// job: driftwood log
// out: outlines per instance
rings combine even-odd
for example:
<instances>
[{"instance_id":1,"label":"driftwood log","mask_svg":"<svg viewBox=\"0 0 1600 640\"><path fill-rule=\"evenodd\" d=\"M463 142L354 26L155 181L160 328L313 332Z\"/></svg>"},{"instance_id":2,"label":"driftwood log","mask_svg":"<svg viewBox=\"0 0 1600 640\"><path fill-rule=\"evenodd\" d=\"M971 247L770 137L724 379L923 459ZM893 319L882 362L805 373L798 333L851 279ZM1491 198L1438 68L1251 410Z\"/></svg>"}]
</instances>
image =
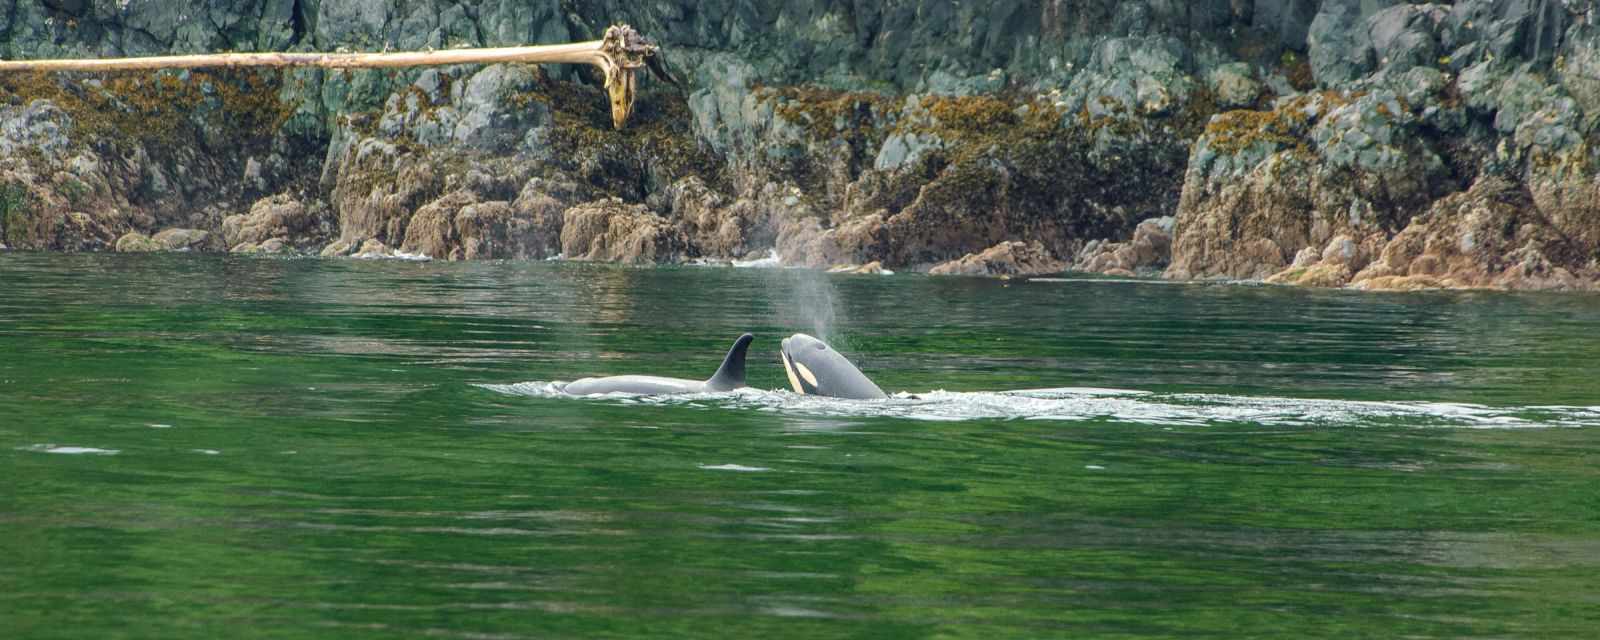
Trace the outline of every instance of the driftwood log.
<instances>
[{"instance_id":1,"label":"driftwood log","mask_svg":"<svg viewBox=\"0 0 1600 640\"><path fill-rule=\"evenodd\" d=\"M106 71L198 68L289 67L317 67L331 69L387 68L516 62L546 64L592 64L602 69L609 98L614 127L621 130L631 113L636 94L637 70L646 66L662 79L677 84L661 64L659 47L627 25L615 25L608 28L602 40L566 44L489 48L472 48L414 52L376 53L308 53L286 52L205 54L123 58L34 60L0 60L0 71Z\"/></svg>"}]
</instances>

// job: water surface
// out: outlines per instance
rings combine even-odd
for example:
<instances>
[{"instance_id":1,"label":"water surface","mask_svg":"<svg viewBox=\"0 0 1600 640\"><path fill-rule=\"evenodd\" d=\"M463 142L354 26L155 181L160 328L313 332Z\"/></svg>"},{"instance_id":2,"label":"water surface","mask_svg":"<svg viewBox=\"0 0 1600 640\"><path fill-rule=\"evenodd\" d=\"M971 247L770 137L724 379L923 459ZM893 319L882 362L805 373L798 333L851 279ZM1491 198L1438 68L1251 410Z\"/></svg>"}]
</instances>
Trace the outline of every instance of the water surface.
<instances>
[{"instance_id":1,"label":"water surface","mask_svg":"<svg viewBox=\"0 0 1600 640\"><path fill-rule=\"evenodd\" d=\"M1600 622L1600 297L1485 293L1373 294L1067 278L1025 282L695 267L644 269L553 263L422 263L157 256L0 254L0 618L11 637L349 637L580 638L603 637L1237 637L1242 636L1589 637ZM607 372L709 377L736 334L753 331L749 391L672 399L572 398L550 393L551 383ZM776 343L795 330L824 334L897 399L876 404L788 395Z\"/></svg>"}]
</instances>

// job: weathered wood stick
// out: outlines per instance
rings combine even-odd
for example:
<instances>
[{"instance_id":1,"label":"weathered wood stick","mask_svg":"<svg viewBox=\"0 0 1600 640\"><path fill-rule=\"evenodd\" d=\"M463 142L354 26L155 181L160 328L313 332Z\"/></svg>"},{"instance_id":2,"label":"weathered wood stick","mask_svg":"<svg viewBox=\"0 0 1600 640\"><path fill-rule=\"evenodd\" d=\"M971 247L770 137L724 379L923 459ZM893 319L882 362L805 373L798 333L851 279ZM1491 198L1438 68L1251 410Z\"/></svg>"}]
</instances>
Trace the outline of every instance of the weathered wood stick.
<instances>
[{"instance_id":1,"label":"weathered wood stick","mask_svg":"<svg viewBox=\"0 0 1600 640\"><path fill-rule=\"evenodd\" d=\"M0 71L82 71L91 72L226 67L293 67L306 66L334 69L385 68L507 62L600 64L602 40L574 44L386 53L308 53L284 52L204 54L127 58L28 60L16 61L0 60Z\"/></svg>"},{"instance_id":2,"label":"weathered wood stick","mask_svg":"<svg viewBox=\"0 0 1600 640\"><path fill-rule=\"evenodd\" d=\"M199 68L290 67L315 67L332 69L389 68L518 62L545 64L593 64L603 71L610 100L614 126L621 130L630 114L636 93L636 71L659 53L659 48L627 25L615 25L608 28L602 40L567 44L386 53L309 53L287 52L204 54L128 58L0 61L0 71L87 71L91 72ZM651 64L652 71L664 74Z\"/></svg>"}]
</instances>

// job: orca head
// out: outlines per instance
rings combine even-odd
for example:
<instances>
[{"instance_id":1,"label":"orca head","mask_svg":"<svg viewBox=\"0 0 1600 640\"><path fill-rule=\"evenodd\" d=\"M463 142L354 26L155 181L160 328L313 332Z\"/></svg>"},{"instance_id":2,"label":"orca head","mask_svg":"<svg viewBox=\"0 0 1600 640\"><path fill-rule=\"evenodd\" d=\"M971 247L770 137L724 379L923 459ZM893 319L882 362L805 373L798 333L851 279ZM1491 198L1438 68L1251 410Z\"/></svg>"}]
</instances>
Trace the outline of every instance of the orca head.
<instances>
[{"instance_id":1,"label":"orca head","mask_svg":"<svg viewBox=\"0 0 1600 640\"><path fill-rule=\"evenodd\" d=\"M802 394L851 399L882 399L888 396L848 360L821 340L805 334L796 334L782 341L781 355L788 380L795 391Z\"/></svg>"}]
</instances>

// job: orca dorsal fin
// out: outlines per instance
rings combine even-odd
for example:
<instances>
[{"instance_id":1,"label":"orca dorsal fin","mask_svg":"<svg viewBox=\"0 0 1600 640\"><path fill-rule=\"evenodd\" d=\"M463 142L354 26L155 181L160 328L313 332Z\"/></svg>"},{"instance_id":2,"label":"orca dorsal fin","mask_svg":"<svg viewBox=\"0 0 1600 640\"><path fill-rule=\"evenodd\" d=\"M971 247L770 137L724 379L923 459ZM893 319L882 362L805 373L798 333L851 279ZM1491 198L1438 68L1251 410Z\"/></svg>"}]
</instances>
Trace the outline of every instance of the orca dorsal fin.
<instances>
[{"instance_id":1,"label":"orca dorsal fin","mask_svg":"<svg viewBox=\"0 0 1600 640\"><path fill-rule=\"evenodd\" d=\"M728 352L717 372L705 383L708 391L728 391L745 387L745 364L747 351L753 340L753 335L746 333L738 338Z\"/></svg>"}]
</instances>

